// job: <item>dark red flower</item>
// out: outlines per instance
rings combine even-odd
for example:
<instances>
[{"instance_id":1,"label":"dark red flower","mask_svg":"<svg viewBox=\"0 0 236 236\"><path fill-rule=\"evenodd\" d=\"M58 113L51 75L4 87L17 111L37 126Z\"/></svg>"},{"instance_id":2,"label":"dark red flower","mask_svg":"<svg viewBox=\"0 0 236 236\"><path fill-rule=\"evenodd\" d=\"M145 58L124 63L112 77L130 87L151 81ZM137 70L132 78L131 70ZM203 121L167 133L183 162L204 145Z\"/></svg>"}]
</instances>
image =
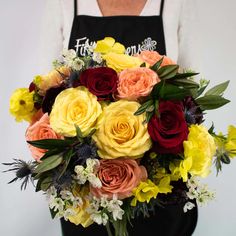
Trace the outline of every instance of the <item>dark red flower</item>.
<instances>
[{"instance_id":1,"label":"dark red flower","mask_svg":"<svg viewBox=\"0 0 236 236\"><path fill-rule=\"evenodd\" d=\"M80 80L81 85L82 85L88 88L90 92L98 97L98 100L108 100L112 98L112 94L116 93L117 88L117 84L118 78L116 71L110 68L104 67L99 67L97 68L91 68L86 70L81 73Z\"/></svg>"},{"instance_id":2,"label":"dark red flower","mask_svg":"<svg viewBox=\"0 0 236 236\"><path fill-rule=\"evenodd\" d=\"M181 153L183 150L183 141L187 139L188 133L188 129L186 121L184 115L183 106L181 102L165 101L161 101L159 105L159 111L158 115L153 116L148 125L148 131L151 137L154 142L153 149L156 153L162 154L166 153L175 154Z\"/></svg>"}]
</instances>

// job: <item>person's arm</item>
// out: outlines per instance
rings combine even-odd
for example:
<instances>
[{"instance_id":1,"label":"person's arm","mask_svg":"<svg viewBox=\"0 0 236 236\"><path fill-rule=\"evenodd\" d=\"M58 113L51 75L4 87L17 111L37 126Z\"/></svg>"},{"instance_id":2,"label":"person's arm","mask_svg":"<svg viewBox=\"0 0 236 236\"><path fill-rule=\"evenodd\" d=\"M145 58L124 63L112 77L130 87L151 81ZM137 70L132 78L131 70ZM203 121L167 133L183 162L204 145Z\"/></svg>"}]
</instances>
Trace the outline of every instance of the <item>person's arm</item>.
<instances>
[{"instance_id":1,"label":"person's arm","mask_svg":"<svg viewBox=\"0 0 236 236\"><path fill-rule=\"evenodd\" d=\"M179 64L184 68L190 68L197 71L200 69L201 62L200 57L200 46L198 38L199 38L199 34L197 25L198 19L197 21L198 16L196 4L195 0L183 0L183 3L180 15L179 27L178 32L178 41L179 47L178 64Z\"/></svg>"},{"instance_id":2,"label":"person's arm","mask_svg":"<svg viewBox=\"0 0 236 236\"><path fill-rule=\"evenodd\" d=\"M61 4L61 0L46 0L46 3L44 11L42 18L42 22L40 36L40 56L39 61L40 65L40 73L47 73L52 67L52 61L53 61L59 57L63 48L63 13Z\"/></svg>"}]
</instances>

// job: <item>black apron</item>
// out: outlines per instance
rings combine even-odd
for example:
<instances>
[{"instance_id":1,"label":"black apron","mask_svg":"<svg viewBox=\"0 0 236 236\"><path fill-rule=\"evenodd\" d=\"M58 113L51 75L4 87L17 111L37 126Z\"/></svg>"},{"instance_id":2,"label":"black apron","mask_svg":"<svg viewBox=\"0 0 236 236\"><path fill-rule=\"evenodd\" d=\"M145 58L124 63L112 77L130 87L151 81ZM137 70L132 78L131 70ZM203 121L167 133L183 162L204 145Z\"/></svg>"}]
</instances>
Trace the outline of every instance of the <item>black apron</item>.
<instances>
[{"instance_id":1,"label":"black apron","mask_svg":"<svg viewBox=\"0 0 236 236\"><path fill-rule=\"evenodd\" d=\"M161 1L160 14L153 16L119 16L99 17L83 15L77 15L77 0L74 0L74 19L69 44L69 49L75 49L79 56L84 56L87 54L89 46L92 46L95 42L104 38L105 37L112 37L118 42L122 43L127 49L126 53L130 55L136 54L143 50L154 50L158 52L162 55L166 55L165 41L162 16L164 5L164 0ZM128 226L129 236L188 236L192 235L197 223L197 207L186 213L183 212L183 204L177 205L167 205L165 208L157 207L155 216L148 218L139 217L132 222L133 226L134 227ZM61 218L61 221L63 236L105 236L107 235L105 227L98 225L95 223L87 228L83 228L82 226L77 226Z\"/></svg>"}]
</instances>

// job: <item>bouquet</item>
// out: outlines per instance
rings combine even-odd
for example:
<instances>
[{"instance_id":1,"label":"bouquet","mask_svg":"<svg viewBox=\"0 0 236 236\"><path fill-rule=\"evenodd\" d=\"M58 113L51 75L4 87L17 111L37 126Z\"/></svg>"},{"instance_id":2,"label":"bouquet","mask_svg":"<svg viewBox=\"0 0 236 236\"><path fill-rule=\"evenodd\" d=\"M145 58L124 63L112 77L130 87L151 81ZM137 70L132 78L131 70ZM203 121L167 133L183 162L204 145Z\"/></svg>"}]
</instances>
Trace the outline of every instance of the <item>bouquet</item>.
<instances>
[{"instance_id":1,"label":"bouquet","mask_svg":"<svg viewBox=\"0 0 236 236\"><path fill-rule=\"evenodd\" d=\"M127 224L139 215L150 216L158 205L178 204L184 203L183 212L190 210L195 206L195 201L201 205L214 198L214 192L209 191L206 185L200 184L199 179L208 176L214 162L218 173L222 168L222 163L229 164L231 159L236 155L236 126L229 126L227 135L215 134L214 125L208 129L202 124L207 110L216 109L228 103L223 94L228 85L229 80L206 91L209 82L203 79L197 81L195 72L182 69L168 57L160 55L154 51L142 51L139 55L131 56L125 55L125 47L109 36L89 48L90 52L86 57L78 57L74 50L64 50L61 58L53 63L54 68L49 74L36 76L28 88L17 89L10 98L10 112L16 120L29 122L25 137L34 160L29 162L16 159L11 163L3 163L11 167L8 171L15 171L16 176L10 183L22 179L21 189L25 189L29 180L36 184L36 191L41 191L46 194L52 217L63 218L75 224L87 227L94 223L106 226L108 235L112 235L110 226L114 227L115 235L124 236L128 235Z\"/></svg>"}]
</instances>

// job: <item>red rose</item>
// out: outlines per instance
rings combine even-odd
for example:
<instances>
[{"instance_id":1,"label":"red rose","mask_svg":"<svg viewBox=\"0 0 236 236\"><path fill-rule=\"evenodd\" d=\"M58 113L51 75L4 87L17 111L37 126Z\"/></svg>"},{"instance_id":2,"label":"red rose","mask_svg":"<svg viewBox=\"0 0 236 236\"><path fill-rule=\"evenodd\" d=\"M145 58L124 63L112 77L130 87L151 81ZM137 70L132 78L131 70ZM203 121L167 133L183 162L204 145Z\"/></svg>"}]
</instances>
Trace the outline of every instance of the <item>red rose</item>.
<instances>
[{"instance_id":1,"label":"red rose","mask_svg":"<svg viewBox=\"0 0 236 236\"><path fill-rule=\"evenodd\" d=\"M166 153L173 154L181 153L183 150L183 141L187 139L188 133L188 128L185 119L183 110L183 106L181 102L163 101L159 105L159 114L152 117L152 118L148 124L148 131L151 137L154 142L153 149L158 153L162 154Z\"/></svg>"},{"instance_id":2,"label":"red rose","mask_svg":"<svg viewBox=\"0 0 236 236\"><path fill-rule=\"evenodd\" d=\"M80 80L81 85L82 85L88 88L90 92L98 97L98 100L107 100L111 98L113 93L116 92L117 88L118 77L116 71L110 68L104 67L100 67L96 68L91 68L86 70L81 73Z\"/></svg>"}]
</instances>

